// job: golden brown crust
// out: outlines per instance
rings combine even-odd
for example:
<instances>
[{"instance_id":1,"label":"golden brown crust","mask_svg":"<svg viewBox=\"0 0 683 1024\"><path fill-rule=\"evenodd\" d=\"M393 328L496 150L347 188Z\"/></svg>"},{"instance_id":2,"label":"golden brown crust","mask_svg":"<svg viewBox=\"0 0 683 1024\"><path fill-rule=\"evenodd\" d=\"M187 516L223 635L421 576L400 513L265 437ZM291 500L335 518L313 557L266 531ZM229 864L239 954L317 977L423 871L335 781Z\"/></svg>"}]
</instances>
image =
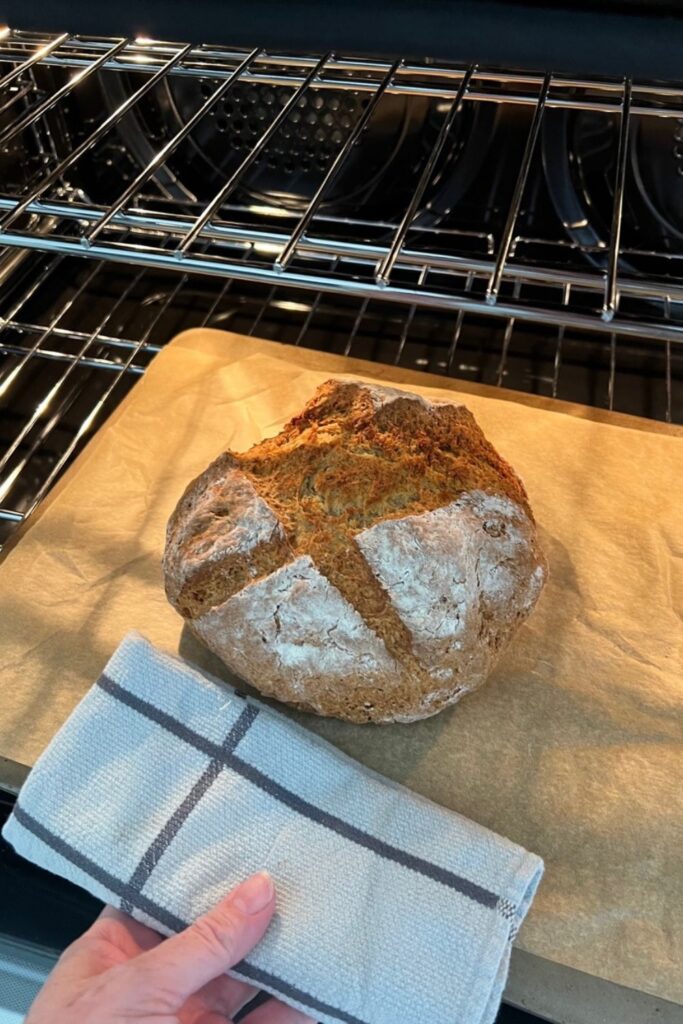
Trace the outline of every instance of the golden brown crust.
<instances>
[{"instance_id":1,"label":"golden brown crust","mask_svg":"<svg viewBox=\"0 0 683 1024\"><path fill-rule=\"evenodd\" d=\"M172 602L182 616L188 619L196 618L225 600L228 595L238 592L255 579L267 575L285 563L292 555L286 540L277 539L257 545L247 553L235 553L210 563L200 564L183 586Z\"/></svg>"},{"instance_id":2,"label":"golden brown crust","mask_svg":"<svg viewBox=\"0 0 683 1024\"><path fill-rule=\"evenodd\" d=\"M303 528L307 519L320 520L319 511L337 516L337 525L347 525L351 530L365 528L377 520L422 512L448 503L466 491L479 490L506 495L530 513L527 496L520 479L486 439L471 413L462 405L417 403L406 396L375 408L372 393L356 384L331 380L322 385L300 415L293 418L276 438L264 440L236 458L243 471L259 481L259 491L274 501L281 497L285 515L292 510Z\"/></svg>"},{"instance_id":3,"label":"golden brown crust","mask_svg":"<svg viewBox=\"0 0 683 1024\"><path fill-rule=\"evenodd\" d=\"M336 586L345 578L334 567L346 551L353 558L353 535L376 522L420 513L446 505L466 491L477 490L506 495L531 514L522 482L484 436L471 413L464 406L419 404L404 397L376 409L371 393L355 384L331 380L322 385L301 413L294 417L275 438L263 440L245 453L225 453L211 468L223 473L228 467L241 469L284 526L287 539L260 546L258 551L199 566L178 595L168 594L182 615L194 618L234 594L254 578L274 570L293 554L310 554L321 569L328 564ZM171 530L185 514L204 475L187 488L168 526Z\"/></svg>"},{"instance_id":4,"label":"golden brown crust","mask_svg":"<svg viewBox=\"0 0 683 1024\"><path fill-rule=\"evenodd\" d=\"M205 623L198 630L215 649L222 631L237 629L232 599L243 594L258 600L258 585L284 566L306 558L368 628L390 660L376 670L386 683L363 695L362 674L345 685L324 672L302 694L288 686L288 667L268 662L266 640L253 657L237 667L229 646L218 653L267 691L316 711L357 720L399 718L421 717L439 710L485 671L476 654L452 658L446 686L440 686L433 670L416 657L414 635L396 606L397 594L389 591L356 543L356 538L372 536L373 527L392 521L407 521L451 506L473 493L508 502L526 524L533 549L519 579L543 563L535 545L532 514L522 482L486 439L468 409L448 403L429 403L415 396L352 382L331 380L320 387L305 408L277 436L258 443L245 453L225 453L187 489L169 523L165 565L168 597L186 618ZM475 641L493 655L503 646L517 621L529 613L513 609L504 623L499 610L491 613L483 596ZM243 522L254 524L253 535L239 545L220 549L221 515L233 529L238 505ZM469 678L460 678L468 665Z\"/></svg>"}]
</instances>

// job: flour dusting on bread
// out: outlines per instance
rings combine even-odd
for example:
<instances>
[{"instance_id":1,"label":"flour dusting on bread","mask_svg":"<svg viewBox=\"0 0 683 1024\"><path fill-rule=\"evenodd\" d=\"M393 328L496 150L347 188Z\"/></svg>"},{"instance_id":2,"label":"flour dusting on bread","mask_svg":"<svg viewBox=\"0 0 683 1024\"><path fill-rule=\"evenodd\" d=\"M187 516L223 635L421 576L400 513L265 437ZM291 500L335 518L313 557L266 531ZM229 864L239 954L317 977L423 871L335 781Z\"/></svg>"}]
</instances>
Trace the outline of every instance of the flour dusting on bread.
<instances>
[{"instance_id":1,"label":"flour dusting on bread","mask_svg":"<svg viewBox=\"0 0 683 1024\"><path fill-rule=\"evenodd\" d=\"M231 668L266 693L309 710L356 721L405 722L434 714L483 683L515 630L530 613L543 587L545 566L527 496L521 481L488 441L466 407L444 400L432 401L402 390L347 379L327 381L277 436L260 442L244 453L226 452L188 487L169 523L164 565L168 596L196 633Z\"/></svg>"},{"instance_id":2,"label":"flour dusting on bread","mask_svg":"<svg viewBox=\"0 0 683 1024\"><path fill-rule=\"evenodd\" d=\"M392 674L398 679L401 670L392 660L380 640L339 592L318 570L309 557L300 557L265 577L248 585L232 597L192 623L198 636L236 672L248 680L259 678L259 686L266 693L295 702L303 702L322 714L330 689L348 687L353 678L369 680Z\"/></svg>"}]
</instances>

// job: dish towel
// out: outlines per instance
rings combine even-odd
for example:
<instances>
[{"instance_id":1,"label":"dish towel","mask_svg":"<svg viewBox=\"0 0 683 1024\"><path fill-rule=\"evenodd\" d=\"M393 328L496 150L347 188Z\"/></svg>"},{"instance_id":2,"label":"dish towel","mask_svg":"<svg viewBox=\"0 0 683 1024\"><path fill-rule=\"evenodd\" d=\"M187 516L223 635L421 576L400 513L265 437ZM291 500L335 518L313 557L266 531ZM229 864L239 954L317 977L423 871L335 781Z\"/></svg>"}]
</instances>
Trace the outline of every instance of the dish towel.
<instances>
[{"instance_id":1,"label":"dish towel","mask_svg":"<svg viewBox=\"0 0 683 1024\"><path fill-rule=\"evenodd\" d=\"M542 873L542 860L501 837L371 772L290 720L156 649L136 633L125 638L104 671L36 763L2 832L21 856L68 879L166 935L182 929L249 874L265 868L273 875L277 894L277 913L263 941L229 973L260 986L324 1024L484 1024L494 1021L506 977L512 940L526 913Z\"/></svg>"}]
</instances>

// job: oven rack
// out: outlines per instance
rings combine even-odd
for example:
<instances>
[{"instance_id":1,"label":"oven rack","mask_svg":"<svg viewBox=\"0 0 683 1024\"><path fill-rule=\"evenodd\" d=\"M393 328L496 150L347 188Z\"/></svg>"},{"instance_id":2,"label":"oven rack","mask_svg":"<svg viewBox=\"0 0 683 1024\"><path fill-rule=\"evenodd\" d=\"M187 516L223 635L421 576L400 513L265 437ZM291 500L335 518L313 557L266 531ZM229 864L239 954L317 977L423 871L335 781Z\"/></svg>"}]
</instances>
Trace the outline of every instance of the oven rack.
<instances>
[{"instance_id":1,"label":"oven rack","mask_svg":"<svg viewBox=\"0 0 683 1024\"><path fill-rule=\"evenodd\" d=\"M683 358L671 345L655 346L615 335L607 346L599 335L567 330L563 325L530 327L511 318L496 321L462 311L457 314L317 292L280 285L269 289L235 279L227 281L48 254L7 251L0 263L1 294L0 318L0 548L16 527L34 513L57 479L169 339L186 328L208 326L488 384L669 420L683 420Z\"/></svg>"},{"instance_id":2,"label":"oven rack","mask_svg":"<svg viewBox=\"0 0 683 1024\"><path fill-rule=\"evenodd\" d=\"M0 245L263 284L272 287L290 286L373 301L537 323L679 345L683 337L683 253L668 243L643 250L622 240L630 134L636 117L683 119L683 86L538 74L441 64L347 58L339 55L301 56L152 41L25 33L6 29L0 45L0 149L20 157L20 142L33 132L43 152L43 169L18 188L0 185ZM609 235L596 249L569 241L560 226L556 237L535 238L525 217L531 168L539 161L539 134L551 110L590 111L613 119L618 142ZM437 226L414 228L434 169L447 150L453 122L468 103L517 107L526 114L525 143L518 165L505 169L515 184L497 221L474 230ZM365 216L336 218L325 211L324 198L357 148L366 145L367 128L386 96L433 97L444 110L441 128L401 213L386 223ZM364 97L359 112L304 210L240 202L239 186L298 103L325 89L346 90ZM157 181L173 155L238 83L266 83L287 96L247 153L207 203L169 201ZM125 118L162 82L175 78L196 79L211 85L206 99L106 206L94 203L72 183L82 160L112 137L125 147ZM68 154L56 152L49 119L66 108L74 91L92 82L123 74L133 83L125 99L103 117ZM62 73L51 90L35 77L48 67ZM633 260L647 261L648 274L631 272Z\"/></svg>"}]
</instances>

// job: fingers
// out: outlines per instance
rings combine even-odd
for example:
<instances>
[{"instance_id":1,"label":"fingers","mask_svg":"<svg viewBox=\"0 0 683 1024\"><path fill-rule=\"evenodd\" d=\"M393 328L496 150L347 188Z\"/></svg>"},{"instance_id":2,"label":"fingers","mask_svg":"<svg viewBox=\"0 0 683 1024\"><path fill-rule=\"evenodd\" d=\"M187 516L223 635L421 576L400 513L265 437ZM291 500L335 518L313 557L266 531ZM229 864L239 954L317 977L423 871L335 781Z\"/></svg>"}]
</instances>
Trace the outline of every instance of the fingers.
<instances>
[{"instance_id":1,"label":"fingers","mask_svg":"<svg viewBox=\"0 0 683 1024\"><path fill-rule=\"evenodd\" d=\"M106 907L86 932L61 954L58 967L60 979L89 978L101 974L116 965L124 964L142 953L159 945L163 938L151 929L146 927L127 915L111 907Z\"/></svg>"},{"instance_id":2,"label":"fingers","mask_svg":"<svg viewBox=\"0 0 683 1024\"><path fill-rule=\"evenodd\" d=\"M315 1019L291 1007L287 1006L276 999L272 999L260 1006L251 1013L247 1014L241 1024L315 1024Z\"/></svg>"},{"instance_id":3,"label":"fingers","mask_svg":"<svg viewBox=\"0 0 683 1024\"><path fill-rule=\"evenodd\" d=\"M262 937L271 919L275 906L275 896L272 880L267 873L263 872L253 876L235 889L215 907L182 932L131 962L130 969L136 976L136 988L155 1006L172 1011L177 1010L187 998L242 959Z\"/></svg>"},{"instance_id":4,"label":"fingers","mask_svg":"<svg viewBox=\"0 0 683 1024\"><path fill-rule=\"evenodd\" d=\"M131 916L107 904L102 911L92 927L92 930L97 931L104 925L103 932L114 940L128 940L125 944L126 950L130 947L132 955L155 948L163 941L163 937L153 929L137 921ZM133 945L137 947L133 953Z\"/></svg>"},{"instance_id":5,"label":"fingers","mask_svg":"<svg viewBox=\"0 0 683 1024\"><path fill-rule=\"evenodd\" d=\"M249 1002L254 998L258 991L256 987L245 982L232 978L227 975L221 975L208 983L197 991L197 995L207 1008L225 1014L228 1018L232 1018Z\"/></svg>"},{"instance_id":6,"label":"fingers","mask_svg":"<svg viewBox=\"0 0 683 1024\"><path fill-rule=\"evenodd\" d=\"M110 918L118 919L122 916L124 912L108 904L105 904L97 919L98 920Z\"/></svg>"}]
</instances>

